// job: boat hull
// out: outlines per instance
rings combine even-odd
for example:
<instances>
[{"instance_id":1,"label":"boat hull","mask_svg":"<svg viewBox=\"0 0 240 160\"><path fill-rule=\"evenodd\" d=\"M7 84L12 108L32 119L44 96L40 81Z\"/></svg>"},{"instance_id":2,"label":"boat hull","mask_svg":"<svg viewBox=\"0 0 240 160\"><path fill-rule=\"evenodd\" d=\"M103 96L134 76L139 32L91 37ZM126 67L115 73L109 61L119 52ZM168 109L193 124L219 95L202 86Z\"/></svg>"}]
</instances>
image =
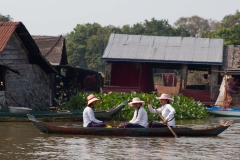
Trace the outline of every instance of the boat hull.
<instances>
[{"instance_id":1,"label":"boat hull","mask_svg":"<svg viewBox=\"0 0 240 160\"><path fill-rule=\"evenodd\" d=\"M212 108L207 108L207 111L210 113L214 114L215 116L228 117L240 117L240 108L230 108L222 109L219 107L210 107Z\"/></svg>"},{"instance_id":2,"label":"boat hull","mask_svg":"<svg viewBox=\"0 0 240 160\"><path fill-rule=\"evenodd\" d=\"M9 108L9 112L11 113L18 114L29 114L32 109L24 107L20 107L10 106L7 108Z\"/></svg>"},{"instance_id":3,"label":"boat hull","mask_svg":"<svg viewBox=\"0 0 240 160\"><path fill-rule=\"evenodd\" d=\"M34 116L30 115L28 115L33 124L38 128L41 132L51 134L72 134L81 135L102 136L116 136L145 137L174 137L172 133L167 127L159 128L114 128L92 127L84 127L76 125L58 126L49 124L45 122L43 122L36 120ZM194 129L186 127L178 127L172 128L178 137L180 136L195 137L203 137L216 136L223 132L225 130L231 125L229 124L227 125L220 125L216 127L209 128L203 129Z\"/></svg>"},{"instance_id":4,"label":"boat hull","mask_svg":"<svg viewBox=\"0 0 240 160\"><path fill-rule=\"evenodd\" d=\"M33 115L37 118L42 121L49 122L58 122L77 121L82 121L83 119L83 113L82 111L78 111L74 110L76 111L67 111L63 112L53 111L31 111L30 114ZM110 109L109 110L97 111L94 112L96 118L100 120L110 120L120 112L123 107L128 103L125 101L117 106L113 107ZM0 111L0 122L30 122L29 118L28 118L27 114L19 114L11 113L7 111Z\"/></svg>"}]
</instances>

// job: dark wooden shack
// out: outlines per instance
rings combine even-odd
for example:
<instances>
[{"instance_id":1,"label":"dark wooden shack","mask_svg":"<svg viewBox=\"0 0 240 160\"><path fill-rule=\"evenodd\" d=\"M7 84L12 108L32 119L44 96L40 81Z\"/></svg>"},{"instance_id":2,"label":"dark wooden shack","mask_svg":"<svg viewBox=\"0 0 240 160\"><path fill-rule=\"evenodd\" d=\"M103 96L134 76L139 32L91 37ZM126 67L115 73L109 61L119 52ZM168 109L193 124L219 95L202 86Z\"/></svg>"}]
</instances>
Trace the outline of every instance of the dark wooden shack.
<instances>
[{"instance_id":1,"label":"dark wooden shack","mask_svg":"<svg viewBox=\"0 0 240 160\"><path fill-rule=\"evenodd\" d=\"M1 83L0 98L0 104L3 109L7 109L7 106L15 106L28 107L34 110L47 110L51 104L52 98L51 89L49 88L50 84L49 75L51 73L57 73L57 72L44 57L41 53L38 47L30 34L23 24L22 22L0 22L0 79Z\"/></svg>"},{"instance_id":2,"label":"dark wooden shack","mask_svg":"<svg viewBox=\"0 0 240 160\"><path fill-rule=\"evenodd\" d=\"M38 46L42 54L49 62L49 63L59 72L55 74L51 74L51 81L52 97L59 99L66 98L66 100L69 100L71 96L75 95L79 92L100 92L103 85L103 82L101 74L95 71L89 70L74 66L68 64L68 61L66 51L66 42L65 37L61 35L59 36L38 36L34 35L33 38Z\"/></svg>"}]
</instances>

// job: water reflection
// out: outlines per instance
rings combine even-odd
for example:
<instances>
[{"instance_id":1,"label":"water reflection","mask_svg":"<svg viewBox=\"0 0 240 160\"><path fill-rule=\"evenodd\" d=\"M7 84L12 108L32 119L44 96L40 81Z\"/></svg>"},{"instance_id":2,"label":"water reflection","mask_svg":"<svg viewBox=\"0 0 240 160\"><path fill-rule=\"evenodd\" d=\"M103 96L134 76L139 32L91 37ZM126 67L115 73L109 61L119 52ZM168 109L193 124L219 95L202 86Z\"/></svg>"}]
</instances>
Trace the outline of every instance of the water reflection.
<instances>
[{"instance_id":1,"label":"water reflection","mask_svg":"<svg viewBox=\"0 0 240 160\"><path fill-rule=\"evenodd\" d=\"M0 155L1 159L39 159L37 160L46 159L85 159L89 160L96 159L156 159L171 160L194 159L238 159L240 155L239 151L240 147L238 140L240 137L240 119L226 118L216 118L206 121L197 121L196 123L189 121L185 121L177 122L178 124L190 126L194 125L203 126L215 125L219 123L223 123L229 120L233 120L234 121L233 125L217 137L200 137L196 138L192 137L170 138L152 137L154 138L138 137L101 137L91 136L69 135L50 135L41 133L30 123L1 123L0 128Z\"/></svg>"}]
</instances>

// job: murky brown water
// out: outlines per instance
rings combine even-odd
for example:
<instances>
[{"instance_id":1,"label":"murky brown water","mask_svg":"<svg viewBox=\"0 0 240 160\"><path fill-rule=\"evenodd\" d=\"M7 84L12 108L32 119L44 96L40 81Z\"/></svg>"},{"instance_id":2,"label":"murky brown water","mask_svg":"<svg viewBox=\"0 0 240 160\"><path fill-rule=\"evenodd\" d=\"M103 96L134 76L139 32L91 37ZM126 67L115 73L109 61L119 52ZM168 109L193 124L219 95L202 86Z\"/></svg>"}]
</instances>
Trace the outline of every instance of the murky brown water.
<instances>
[{"instance_id":1,"label":"murky brown water","mask_svg":"<svg viewBox=\"0 0 240 160\"><path fill-rule=\"evenodd\" d=\"M49 135L42 133L31 123L10 123L0 122L0 160L11 159L11 160L18 159L16 160L36 159L40 160L51 159L58 159L62 160L66 159L70 160L77 159L155 159L172 160L201 159L240 159L240 119L234 119L234 124L224 132L217 137L199 138L190 138L186 137L176 138L160 138L130 137L100 137L90 136L68 135ZM218 123L226 120L226 118L215 118L208 121L179 121L178 124L195 124L199 125L202 124L206 125Z\"/></svg>"}]
</instances>

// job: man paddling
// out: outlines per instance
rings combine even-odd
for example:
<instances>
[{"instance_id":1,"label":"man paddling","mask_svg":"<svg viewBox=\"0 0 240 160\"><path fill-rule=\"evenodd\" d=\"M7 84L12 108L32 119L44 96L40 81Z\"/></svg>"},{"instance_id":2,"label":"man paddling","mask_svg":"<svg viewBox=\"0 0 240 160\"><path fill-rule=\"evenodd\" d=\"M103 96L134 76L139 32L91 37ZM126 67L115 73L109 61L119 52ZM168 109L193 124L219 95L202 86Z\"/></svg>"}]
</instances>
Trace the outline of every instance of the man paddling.
<instances>
[{"instance_id":1,"label":"man paddling","mask_svg":"<svg viewBox=\"0 0 240 160\"><path fill-rule=\"evenodd\" d=\"M174 127L175 125L174 115L176 112L175 110L170 103L171 102L173 101L173 98L170 98L168 94L163 93L161 96L162 97L156 97L160 102L162 106L161 108L155 109L153 107L150 101L150 99L147 99L148 103L148 107L151 113L157 113L162 114L162 115L164 119L163 123L158 123L151 121L149 124L149 128L166 127L168 123L168 126Z\"/></svg>"}]
</instances>

